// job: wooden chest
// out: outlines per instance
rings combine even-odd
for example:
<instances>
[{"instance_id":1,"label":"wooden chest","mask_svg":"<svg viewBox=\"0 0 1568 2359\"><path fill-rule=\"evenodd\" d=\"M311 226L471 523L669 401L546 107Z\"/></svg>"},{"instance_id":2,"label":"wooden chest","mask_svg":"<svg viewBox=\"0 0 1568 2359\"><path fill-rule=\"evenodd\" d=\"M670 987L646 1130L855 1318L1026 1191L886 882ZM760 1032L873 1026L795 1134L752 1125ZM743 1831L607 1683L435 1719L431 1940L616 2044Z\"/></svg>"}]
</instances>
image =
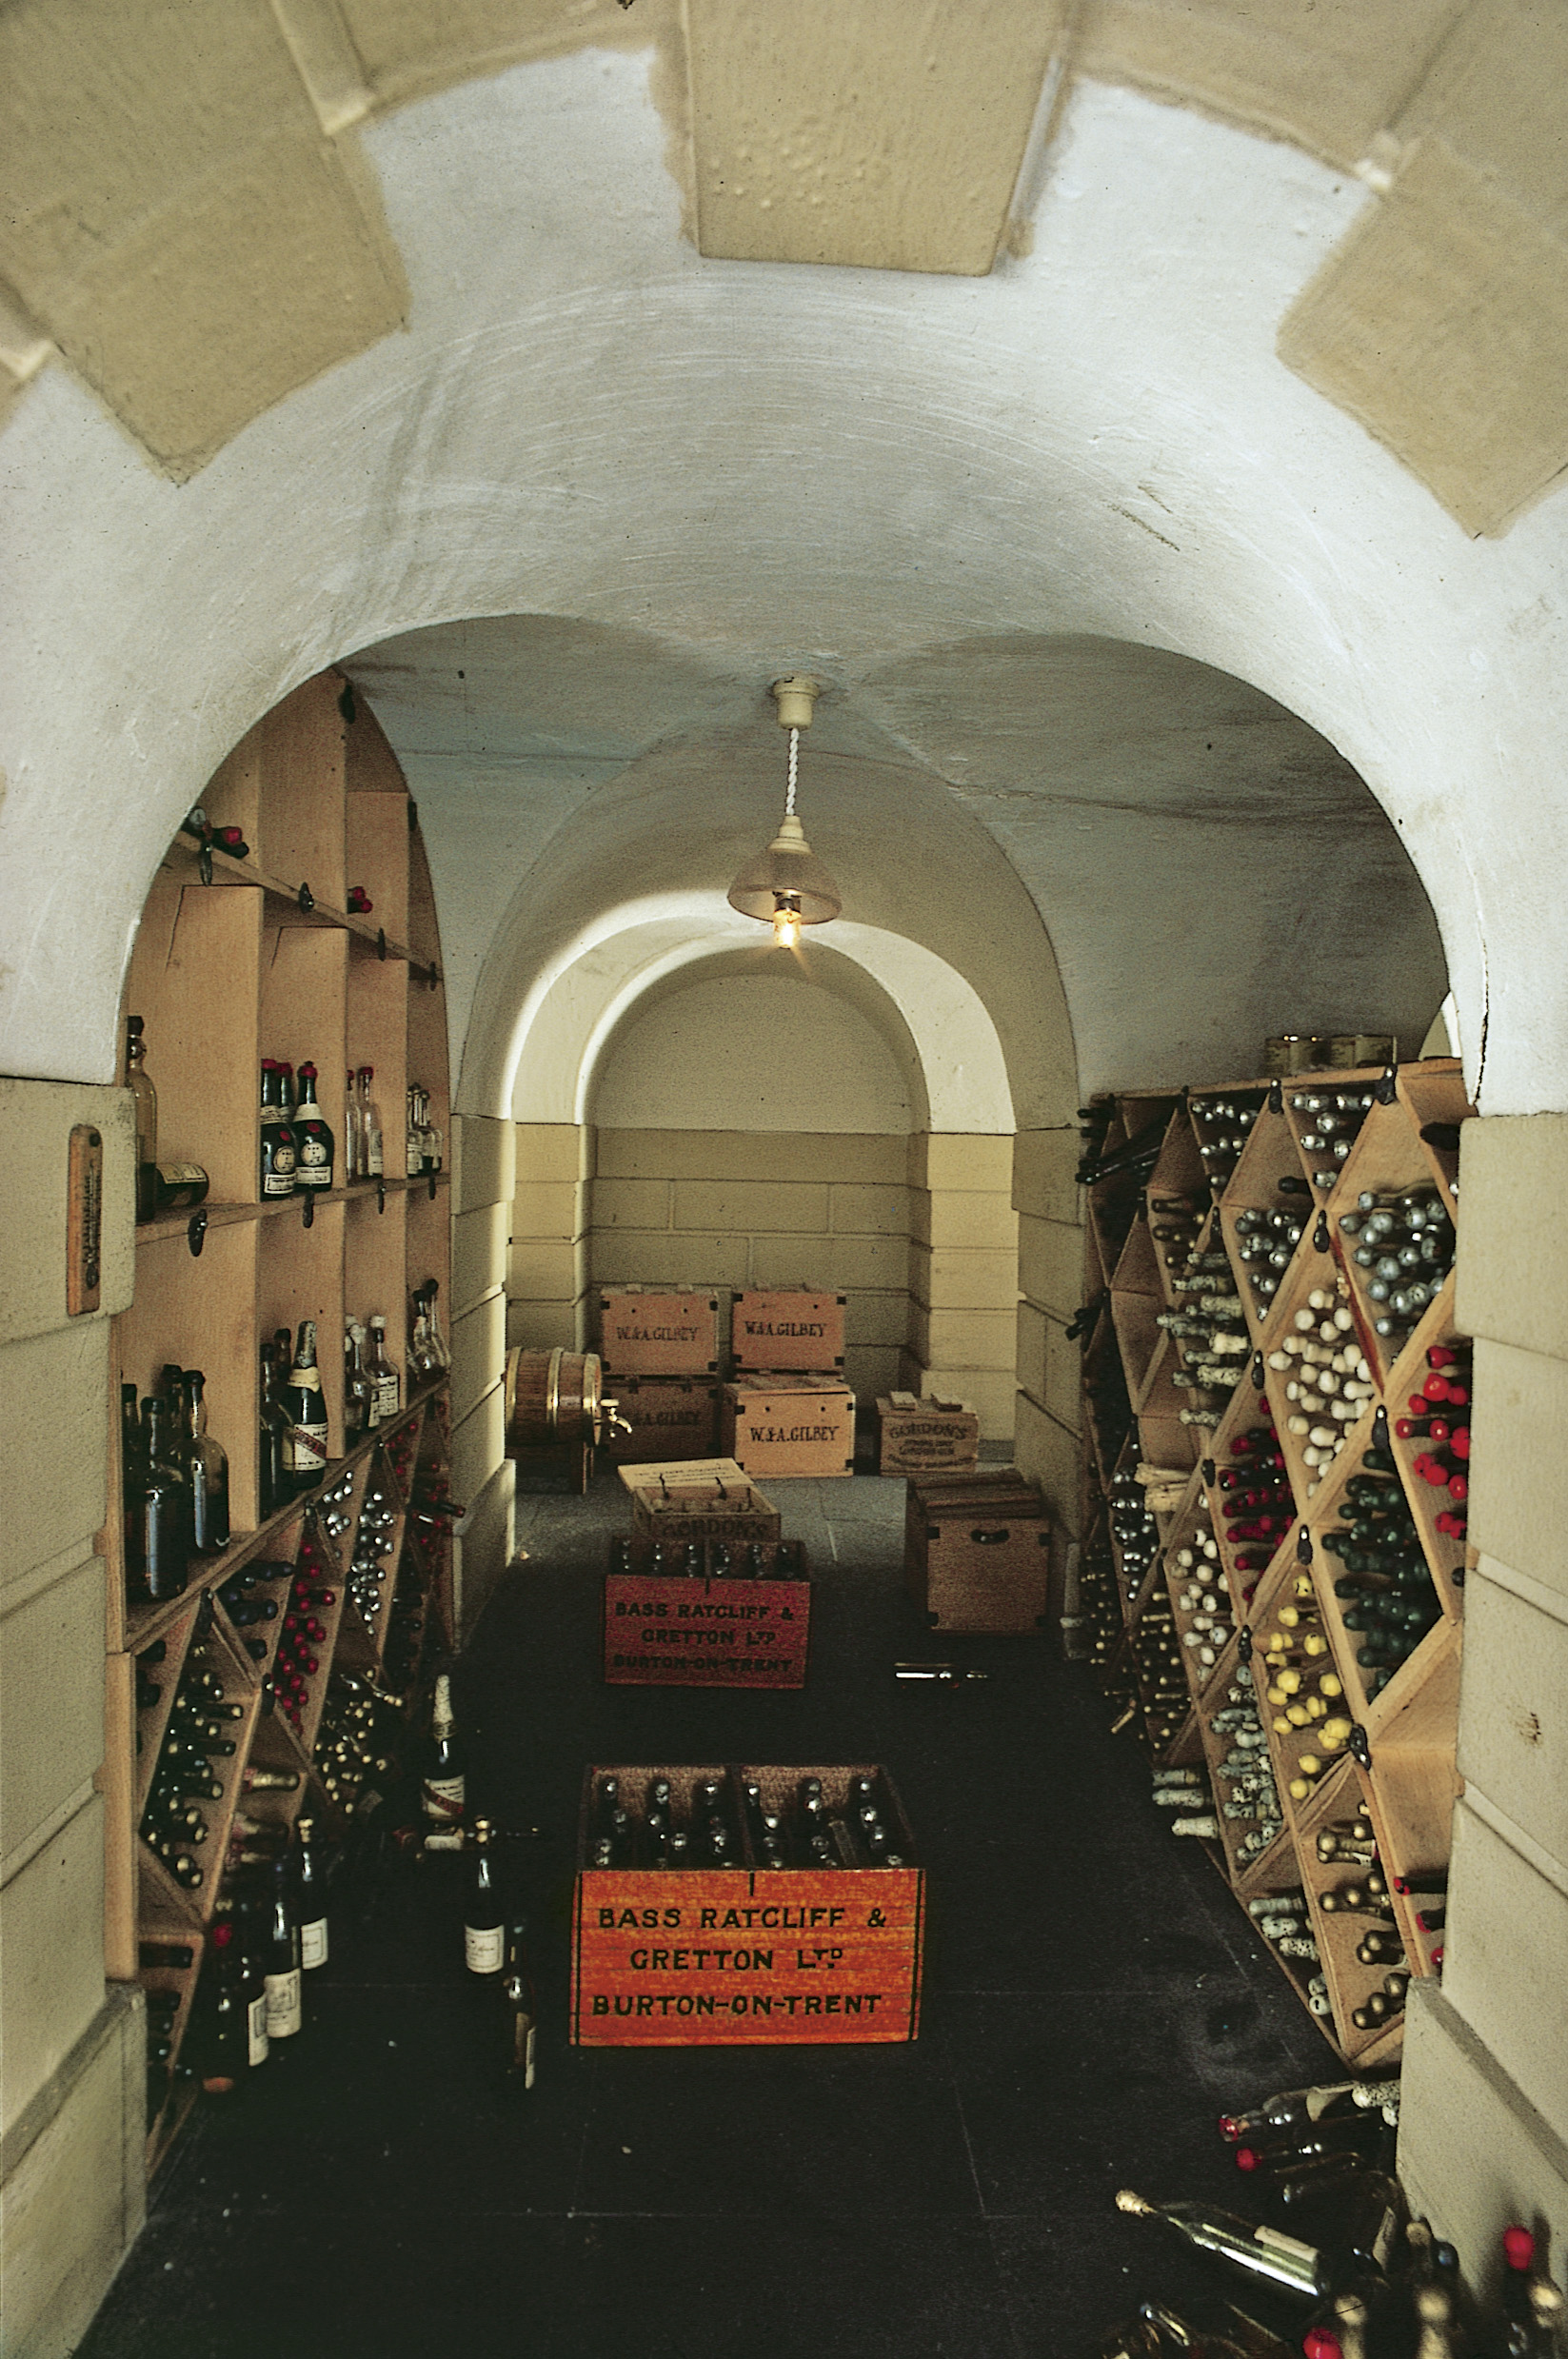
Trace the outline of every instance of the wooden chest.
<instances>
[{"instance_id":1,"label":"wooden chest","mask_svg":"<svg viewBox=\"0 0 1568 2359\"><path fill-rule=\"evenodd\" d=\"M649 1480L632 1487L634 1534L669 1544L709 1540L745 1544L779 1540L781 1523L779 1511L743 1476L688 1478L683 1467L662 1477L655 1467Z\"/></svg>"},{"instance_id":2,"label":"wooden chest","mask_svg":"<svg viewBox=\"0 0 1568 2359\"><path fill-rule=\"evenodd\" d=\"M885 1476L918 1476L925 1472L973 1469L979 1462L980 1417L962 1402L947 1402L930 1398L919 1401L913 1394L900 1393L878 1398L879 1437L879 1473Z\"/></svg>"},{"instance_id":3,"label":"wooden chest","mask_svg":"<svg viewBox=\"0 0 1568 2359\"><path fill-rule=\"evenodd\" d=\"M695 1378L643 1377L626 1375L616 1379L614 1396L620 1416L632 1430L605 1427L603 1446L613 1462L641 1464L673 1460L688 1460L712 1454L718 1420L719 1387L715 1381Z\"/></svg>"},{"instance_id":4,"label":"wooden chest","mask_svg":"<svg viewBox=\"0 0 1568 2359\"><path fill-rule=\"evenodd\" d=\"M721 1403L721 1446L750 1474L759 1477L840 1477L853 1474L855 1398L844 1381L829 1377L773 1373L736 1380L724 1388Z\"/></svg>"},{"instance_id":5,"label":"wooden chest","mask_svg":"<svg viewBox=\"0 0 1568 2359\"><path fill-rule=\"evenodd\" d=\"M641 2046L903 2043L917 2037L925 1893L906 1819L885 1772L877 1767L724 1767L589 1769L585 1786L574 1913L571 2008L573 2042L590 2046ZM744 1795L749 1783L790 1830L803 1779L819 1778L828 1813L845 1820L849 1779L870 1776L904 1865L835 1868L761 1865ZM736 1866L649 1867L645 1825L653 1778L670 1780L673 1821L682 1831L693 1825L695 1790L705 1778L720 1783L737 1856ZM633 1827L623 1864L594 1865L605 1815L602 1795L605 1778L614 1778Z\"/></svg>"},{"instance_id":6,"label":"wooden chest","mask_svg":"<svg viewBox=\"0 0 1568 2359\"><path fill-rule=\"evenodd\" d=\"M763 1569L755 1576L723 1570L727 1559L743 1567L751 1554L748 1546L695 1542L705 1570L695 1576L679 1570L684 1548L665 1550L676 1569L654 1568L655 1542L647 1539L612 1542L604 1602L604 1677L606 1684L801 1689L805 1684L812 1594L804 1550L796 1543L756 1543Z\"/></svg>"},{"instance_id":7,"label":"wooden chest","mask_svg":"<svg viewBox=\"0 0 1568 2359\"><path fill-rule=\"evenodd\" d=\"M715 1375L718 1368L718 1297L709 1293L680 1293L625 1288L601 1294L601 1361L606 1375Z\"/></svg>"},{"instance_id":8,"label":"wooden chest","mask_svg":"<svg viewBox=\"0 0 1568 2359\"><path fill-rule=\"evenodd\" d=\"M739 1292L732 1299L731 1340L734 1369L739 1372L767 1370L830 1371L844 1367L845 1296L774 1290Z\"/></svg>"},{"instance_id":9,"label":"wooden chest","mask_svg":"<svg viewBox=\"0 0 1568 2359\"><path fill-rule=\"evenodd\" d=\"M1049 1612L1050 1528L1040 1490L1008 1468L962 1477L936 1477L909 1481L905 1532L905 1580L911 1596L931 1625L957 1633L1039 1635Z\"/></svg>"}]
</instances>

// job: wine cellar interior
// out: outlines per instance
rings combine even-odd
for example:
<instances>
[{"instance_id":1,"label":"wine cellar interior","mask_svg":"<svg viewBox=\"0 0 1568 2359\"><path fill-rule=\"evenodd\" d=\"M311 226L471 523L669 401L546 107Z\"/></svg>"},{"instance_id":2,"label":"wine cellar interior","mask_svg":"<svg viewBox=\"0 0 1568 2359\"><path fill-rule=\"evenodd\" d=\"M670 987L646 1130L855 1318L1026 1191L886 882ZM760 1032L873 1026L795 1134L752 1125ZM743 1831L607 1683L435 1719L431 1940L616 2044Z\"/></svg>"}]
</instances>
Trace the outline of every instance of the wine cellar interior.
<instances>
[{"instance_id":1,"label":"wine cellar interior","mask_svg":"<svg viewBox=\"0 0 1568 2359\"><path fill-rule=\"evenodd\" d=\"M1162 2285L1145 2210L1247 2209L1209 2148L1271 2090L1352 2081L1311 2168L1365 2133L1478 2304L1475 2350L1553 2351L1568 2222L1568 1617L1559 1422L1568 1406L1568 974L1558 949L1568 856L1562 20L1505 0L1298 12L1259 0L938 7L716 8L710 0L286 0L153 14L31 0L0 15L11 202L0 238L0 413L10 578L0 721L6 1539L0 1576L0 2341L6 2359L243 2351L295 2272L303 2350L420 2353L477 2303L554 2354L1157 2353L1192 2345L1134 2306ZM1355 2319L1285 2325L1279 2254L1258 2325L1206 2319L1201 2349L1355 2357ZM1527 2223L1544 2308L1529 2329L1499 2237ZM763 847L804 885L757 916L742 888ZM1176 2311L1204 2299L1190 2254L1164 2283ZM1374 2301L1370 2359L1405 2349Z\"/></svg>"}]
</instances>

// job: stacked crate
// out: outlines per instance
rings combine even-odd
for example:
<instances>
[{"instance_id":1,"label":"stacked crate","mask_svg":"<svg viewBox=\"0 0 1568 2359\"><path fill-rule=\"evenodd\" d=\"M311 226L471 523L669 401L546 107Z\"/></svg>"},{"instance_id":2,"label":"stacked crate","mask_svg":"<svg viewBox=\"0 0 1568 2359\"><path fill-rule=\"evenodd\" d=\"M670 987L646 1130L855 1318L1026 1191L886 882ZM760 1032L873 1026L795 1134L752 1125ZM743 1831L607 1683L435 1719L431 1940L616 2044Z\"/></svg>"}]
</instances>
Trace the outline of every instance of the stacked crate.
<instances>
[{"instance_id":1,"label":"stacked crate","mask_svg":"<svg viewBox=\"0 0 1568 2359\"><path fill-rule=\"evenodd\" d=\"M714 1291L674 1292L630 1287L601 1294L601 1356L606 1387L629 1431L612 1429L605 1444L611 1459L627 1463L701 1459L713 1455L719 1401L719 1295Z\"/></svg>"},{"instance_id":2,"label":"stacked crate","mask_svg":"<svg viewBox=\"0 0 1568 2359\"><path fill-rule=\"evenodd\" d=\"M844 1477L854 1472L855 1398L844 1378L845 1296L799 1291L748 1291L735 1295L731 1321L732 1379L722 1389L721 1447L752 1477Z\"/></svg>"}]
</instances>

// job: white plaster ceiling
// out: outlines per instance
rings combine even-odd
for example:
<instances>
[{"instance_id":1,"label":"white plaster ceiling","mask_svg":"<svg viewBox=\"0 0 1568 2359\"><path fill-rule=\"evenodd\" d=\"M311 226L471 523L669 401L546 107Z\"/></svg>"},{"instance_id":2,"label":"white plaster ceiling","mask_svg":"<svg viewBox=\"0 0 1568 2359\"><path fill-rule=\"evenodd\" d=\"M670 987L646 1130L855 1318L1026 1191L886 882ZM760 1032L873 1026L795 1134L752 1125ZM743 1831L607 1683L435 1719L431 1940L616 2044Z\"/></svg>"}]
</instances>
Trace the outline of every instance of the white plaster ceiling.
<instances>
[{"instance_id":1,"label":"white plaster ceiling","mask_svg":"<svg viewBox=\"0 0 1568 2359\"><path fill-rule=\"evenodd\" d=\"M1369 990L1434 1004L1442 988L1396 854L1312 729L1361 775L1419 868L1439 921L1471 1066L1493 1111L1568 1102L1568 968L1554 955L1567 831L1562 496L1547 500L1499 542L1471 542L1389 455L1280 365L1276 325L1368 197L1360 185L1291 149L1113 89L1079 87L1052 150L1028 252L981 280L702 261L686 242L645 57L590 51L512 70L407 106L364 134L412 292L408 326L268 411L183 486L160 478L76 382L47 370L0 439L11 577L4 649L0 1067L107 1078L124 953L163 843L227 748L298 679L349 656L405 759L427 820L453 977L476 1011L470 1103L498 1109L507 1039L560 889L579 928L594 880L569 844L600 809L601 907L623 898L643 800L666 842L708 841L716 783L748 746L763 777L767 680L801 665L829 682L814 738L823 849L888 924L912 811L923 851L893 924L934 942L994 1012L1024 1119L1062 1119L1061 1021L1037 1054L1026 1038L1058 952L1084 1080L1131 1080L1140 1055L1197 1079L1293 1010L1374 1021ZM473 617L498 617L463 705L409 635ZM855 839L834 857L827 773L839 767L860 801ZM1022 979L1006 1005L1012 896L1022 897ZM689 805L667 766L684 745L705 749ZM1175 655L1235 677L1235 691L1159 660ZM1205 713L1233 714L1209 763Z\"/></svg>"}]
</instances>

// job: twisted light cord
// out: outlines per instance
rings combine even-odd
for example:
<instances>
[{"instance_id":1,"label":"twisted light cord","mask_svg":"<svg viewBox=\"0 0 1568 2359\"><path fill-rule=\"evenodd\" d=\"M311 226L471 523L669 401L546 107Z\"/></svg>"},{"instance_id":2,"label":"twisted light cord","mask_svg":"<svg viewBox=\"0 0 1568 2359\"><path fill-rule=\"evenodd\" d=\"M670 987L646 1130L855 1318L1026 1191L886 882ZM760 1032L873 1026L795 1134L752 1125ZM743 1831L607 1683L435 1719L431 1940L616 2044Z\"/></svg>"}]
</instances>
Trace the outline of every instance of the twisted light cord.
<instances>
[{"instance_id":1,"label":"twisted light cord","mask_svg":"<svg viewBox=\"0 0 1568 2359\"><path fill-rule=\"evenodd\" d=\"M798 772L799 730L796 726L788 730L788 763L785 817L794 816L795 810Z\"/></svg>"}]
</instances>

